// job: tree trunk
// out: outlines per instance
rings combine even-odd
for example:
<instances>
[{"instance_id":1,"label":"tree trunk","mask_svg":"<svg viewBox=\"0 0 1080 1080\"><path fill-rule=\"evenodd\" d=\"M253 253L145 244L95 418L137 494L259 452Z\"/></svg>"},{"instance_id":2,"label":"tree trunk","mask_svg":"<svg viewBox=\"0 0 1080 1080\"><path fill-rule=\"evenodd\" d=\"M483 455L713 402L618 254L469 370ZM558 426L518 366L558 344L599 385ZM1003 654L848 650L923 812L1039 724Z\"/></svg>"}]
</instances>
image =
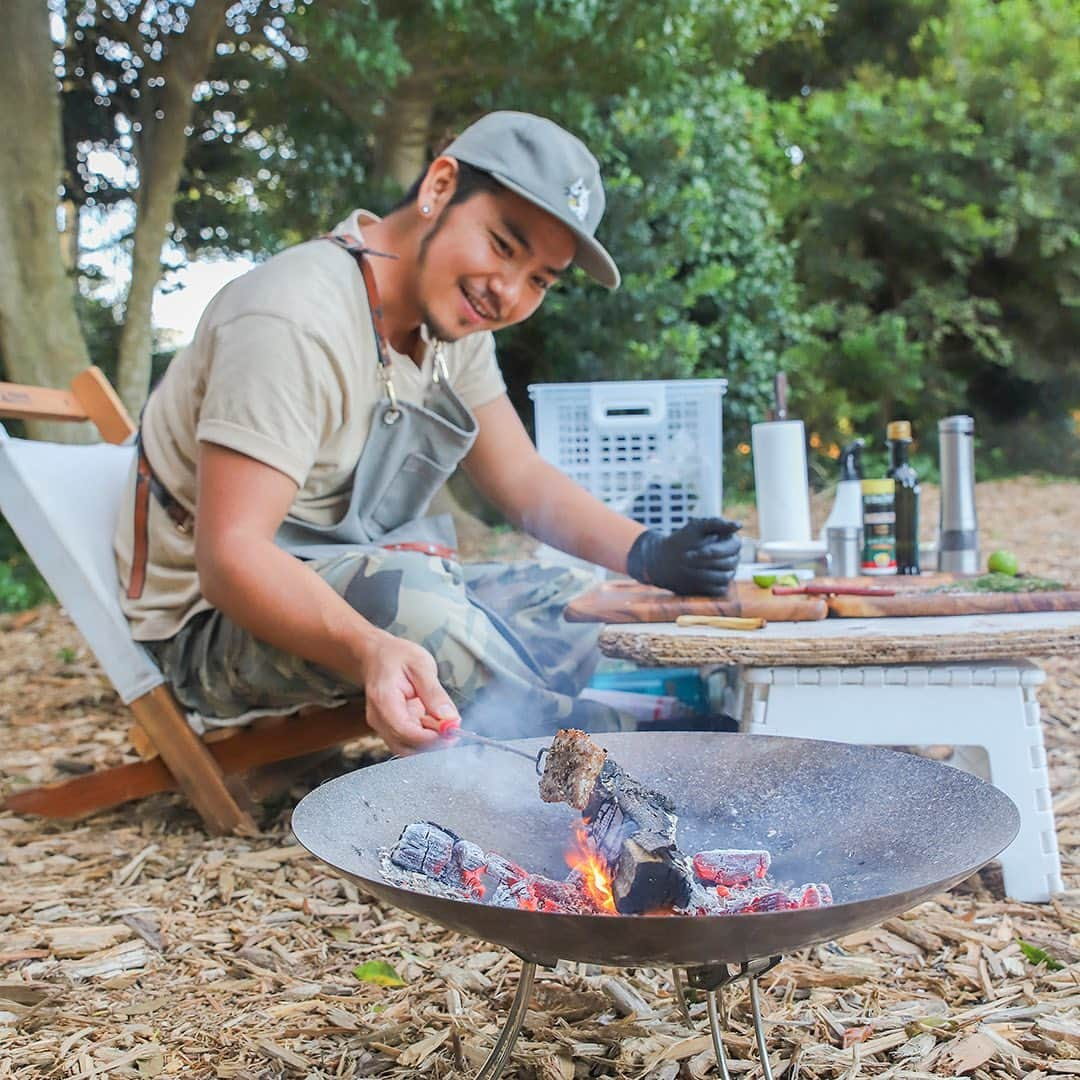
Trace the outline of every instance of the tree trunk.
<instances>
[{"instance_id":1,"label":"tree trunk","mask_svg":"<svg viewBox=\"0 0 1080 1080\"><path fill-rule=\"evenodd\" d=\"M183 34L168 39L168 51L160 71L166 82L143 119L144 129L136 150L140 176L132 260L132 276L125 307L125 320L119 345L117 389L128 411L138 417L149 389L152 352L151 306L155 287L161 275L161 254L187 149L187 129L193 113L192 97L195 85L206 75L230 0L196 0L189 25Z\"/></svg>"},{"instance_id":2,"label":"tree trunk","mask_svg":"<svg viewBox=\"0 0 1080 1080\"><path fill-rule=\"evenodd\" d=\"M6 60L0 67L0 197L0 353L9 380L52 387L67 387L73 376L88 365L88 352L77 317L73 280L65 270L57 224L57 195L62 169L60 104L53 72L53 44L50 37L48 6L39 0L12 0L5 13ZM93 437L89 425L33 423L29 431L36 437L68 441L86 441Z\"/></svg>"},{"instance_id":3,"label":"tree trunk","mask_svg":"<svg viewBox=\"0 0 1080 1080\"><path fill-rule=\"evenodd\" d=\"M404 192L424 171L427 164L427 151L433 115L433 89L429 73L414 63L412 73L397 83L388 99L385 118L381 126L377 158L378 177L393 180Z\"/></svg>"}]
</instances>

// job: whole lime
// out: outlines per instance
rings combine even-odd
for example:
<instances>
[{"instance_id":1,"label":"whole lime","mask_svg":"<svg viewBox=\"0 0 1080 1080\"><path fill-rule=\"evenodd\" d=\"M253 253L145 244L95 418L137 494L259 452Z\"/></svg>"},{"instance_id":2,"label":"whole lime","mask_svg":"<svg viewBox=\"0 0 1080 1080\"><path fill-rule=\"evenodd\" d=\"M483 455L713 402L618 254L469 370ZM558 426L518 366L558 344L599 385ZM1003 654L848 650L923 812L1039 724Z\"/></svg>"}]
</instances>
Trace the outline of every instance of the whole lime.
<instances>
[{"instance_id":1,"label":"whole lime","mask_svg":"<svg viewBox=\"0 0 1080 1080\"><path fill-rule=\"evenodd\" d=\"M768 588L776 583L776 574L771 574L764 573L753 575L753 582L759 587L764 588Z\"/></svg>"},{"instance_id":2,"label":"whole lime","mask_svg":"<svg viewBox=\"0 0 1080 1080\"><path fill-rule=\"evenodd\" d=\"M1016 576L1019 570L1018 558L1012 552L1005 550L997 550L992 553L988 560L988 570L992 573L999 573L1011 576Z\"/></svg>"}]
</instances>

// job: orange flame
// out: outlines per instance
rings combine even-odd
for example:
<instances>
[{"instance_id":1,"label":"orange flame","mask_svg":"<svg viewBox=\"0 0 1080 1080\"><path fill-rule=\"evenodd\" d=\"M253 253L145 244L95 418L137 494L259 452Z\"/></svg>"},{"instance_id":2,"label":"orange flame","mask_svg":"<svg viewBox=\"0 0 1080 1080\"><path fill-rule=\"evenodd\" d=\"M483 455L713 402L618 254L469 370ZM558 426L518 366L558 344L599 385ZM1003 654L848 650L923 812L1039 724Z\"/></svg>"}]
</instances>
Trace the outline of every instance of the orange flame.
<instances>
[{"instance_id":1,"label":"orange flame","mask_svg":"<svg viewBox=\"0 0 1080 1080\"><path fill-rule=\"evenodd\" d=\"M566 852L566 860L569 867L582 875L583 886L588 896L602 912L617 913L611 886L611 879L604 864L597 854L584 827L577 824L574 831L574 846Z\"/></svg>"}]
</instances>

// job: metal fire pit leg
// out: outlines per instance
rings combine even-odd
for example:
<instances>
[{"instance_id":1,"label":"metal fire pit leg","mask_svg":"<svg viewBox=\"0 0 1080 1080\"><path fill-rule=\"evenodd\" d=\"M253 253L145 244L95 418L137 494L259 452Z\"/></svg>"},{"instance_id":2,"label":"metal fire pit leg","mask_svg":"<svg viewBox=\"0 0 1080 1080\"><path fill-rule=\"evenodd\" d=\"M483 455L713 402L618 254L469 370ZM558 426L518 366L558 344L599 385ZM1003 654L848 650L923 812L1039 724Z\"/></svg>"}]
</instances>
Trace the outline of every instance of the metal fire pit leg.
<instances>
[{"instance_id":1,"label":"metal fire pit leg","mask_svg":"<svg viewBox=\"0 0 1080 1080\"><path fill-rule=\"evenodd\" d=\"M707 992L707 1005L710 1030L721 1080L731 1080L724 1048L722 1042L721 1026L718 1008L722 1001L722 990L718 988Z\"/></svg>"},{"instance_id":2,"label":"metal fire pit leg","mask_svg":"<svg viewBox=\"0 0 1080 1080\"><path fill-rule=\"evenodd\" d=\"M501 1074L509 1058L523 1023L532 989L537 964L532 961L524 960L515 997L503 1028L491 1053L477 1074L477 1080L496 1080Z\"/></svg>"},{"instance_id":3,"label":"metal fire pit leg","mask_svg":"<svg viewBox=\"0 0 1080 1080\"><path fill-rule=\"evenodd\" d=\"M686 997L685 989L683 983L682 973L679 968L673 968L671 972L674 986L681 1014L686 1022L687 1026L691 1025L692 1021L689 1009L689 1003Z\"/></svg>"},{"instance_id":4,"label":"metal fire pit leg","mask_svg":"<svg viewBox=\"0 0 1080 1080\"><path fill-rule=\"evenodd\" d=\"M764 1032L760 1006L757 976L751 976L748 980L752 1015L756 1038L763 1071L763 1080L773 1080Z\"/></svg>"},{"instance_id":5,"label":"metal fire pit leg","mask_svg":"<svg viewBox=\"0 0 1080 1080\"><path fill-rule=\"evenodd\" d=\"M781 961L780 955L747 962L738 967L723 964L687 969L686 974L690 986L706 991L709 1025L721 1080L731 1080L723 1046L720 1013L722 988L742 978L746 978L748 982L752 1017L763 1073L763 1080L773 1080L766 1044L760 1006L758 978ZM683 1001L681 981L677 969L674 974L676 987Z\"/></svg>"}]
</instances>

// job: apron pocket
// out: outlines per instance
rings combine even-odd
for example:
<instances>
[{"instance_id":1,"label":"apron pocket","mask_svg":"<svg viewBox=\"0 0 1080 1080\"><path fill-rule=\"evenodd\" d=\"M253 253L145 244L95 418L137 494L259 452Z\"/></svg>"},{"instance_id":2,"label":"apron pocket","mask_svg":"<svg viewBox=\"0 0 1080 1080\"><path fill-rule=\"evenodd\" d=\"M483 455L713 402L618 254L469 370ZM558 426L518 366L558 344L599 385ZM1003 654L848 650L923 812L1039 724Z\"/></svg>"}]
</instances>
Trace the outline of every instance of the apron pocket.
<instances>
[{"instance_id":1,"label":"apron pocket","mask_svg":"<svg viewBox=\"0 0 1080 1080\"><path fill-rule=\"evenodd\" d=\"M405 458L399 471L386 486L370 514L371 519L386 531L391 531L408 522L424 516L433 497L449 477L453 469L445 469L436 462L420 453L412 452Z\"/></svg>"}]
</instances>

